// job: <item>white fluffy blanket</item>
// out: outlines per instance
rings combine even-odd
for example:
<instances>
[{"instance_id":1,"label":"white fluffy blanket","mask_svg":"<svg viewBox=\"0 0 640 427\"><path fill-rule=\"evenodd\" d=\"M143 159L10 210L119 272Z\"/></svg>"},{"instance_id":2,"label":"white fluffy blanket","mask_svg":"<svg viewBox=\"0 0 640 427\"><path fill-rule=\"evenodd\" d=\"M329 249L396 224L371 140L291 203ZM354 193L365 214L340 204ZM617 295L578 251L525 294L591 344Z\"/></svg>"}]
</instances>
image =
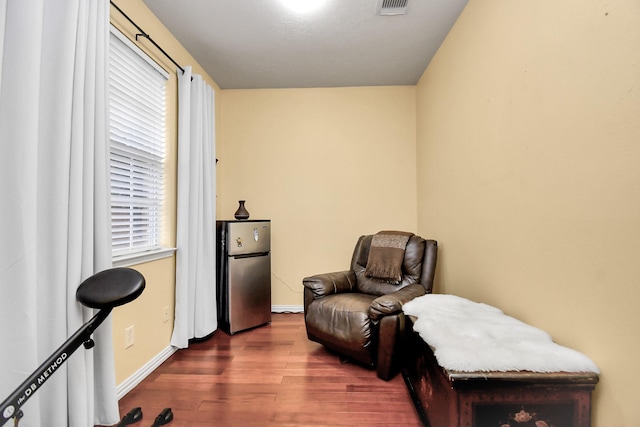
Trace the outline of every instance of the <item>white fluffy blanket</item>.
<instances>
[{"instance_id":1,"label":"white fluffy blanket","mask_svg":"<svg viewBox=\"0 0 640 427\"><path fill-rule=\"evenodd\" d=\"M451 295L426 294L411 301L404 305L403 310L405 314L417 317L414 328L419 334L432 348L440 366L447 369L465 372L486 371L576 372L592 372L599 373L597 366L586 356L574 350L556 344L547 333L504 314L501 310L491 306Z\"/></svg>"}]
</instances>

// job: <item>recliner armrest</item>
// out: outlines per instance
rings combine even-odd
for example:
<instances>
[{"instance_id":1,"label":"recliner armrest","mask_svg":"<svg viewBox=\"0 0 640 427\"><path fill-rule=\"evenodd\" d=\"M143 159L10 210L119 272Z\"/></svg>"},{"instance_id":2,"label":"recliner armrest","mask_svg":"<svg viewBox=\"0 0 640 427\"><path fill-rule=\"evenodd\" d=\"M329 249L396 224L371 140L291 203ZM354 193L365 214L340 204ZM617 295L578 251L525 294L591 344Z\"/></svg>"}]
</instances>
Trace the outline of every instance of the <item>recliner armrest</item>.
<instances>
[{"instance_id":1,"label":"recliner armrest","mask_svg":"<svg viewBox=\"0 0 640 427\"><path fill-rule=\"evenodd\" d=\"M326 273L312 276L303 279L303 285L312 291L315 298L322 297L333 294L353 291L356 287L356 277L354 271L342 271L338 272Z\"/></svg>"},{"instance_id":2,"label":"recliner armrest","mask_svg":"<svg viewBox=\"0 0 640 427\"><path fill-rule=\"evenodd\" d=\"M369 309L369 315L372 320L376 321L385 316L395 314L402 312L402 308L405 303L413 299L426 293L425 288L420 284L412 284L392 293L380 296L373 301Z\"/></svg>"}]
</instances>

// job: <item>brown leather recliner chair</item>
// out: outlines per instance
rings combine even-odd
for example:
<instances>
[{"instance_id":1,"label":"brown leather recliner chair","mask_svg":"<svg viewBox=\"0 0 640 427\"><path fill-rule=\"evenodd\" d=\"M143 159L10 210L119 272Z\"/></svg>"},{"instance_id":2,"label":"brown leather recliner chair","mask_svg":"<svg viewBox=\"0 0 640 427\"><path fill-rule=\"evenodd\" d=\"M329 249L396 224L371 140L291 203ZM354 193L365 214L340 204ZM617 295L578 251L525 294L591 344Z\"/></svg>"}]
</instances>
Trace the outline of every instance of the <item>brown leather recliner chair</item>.
<instances>
[{"instance_id":1,"label":"brown leather recliner chair","mask_svg":"<svg viewBox=\"0 0 640 427\"><path fill-rule=\"evenodd\" d=\"M392 284L387 281L365 276L373 235L359 237L353 254L350 270L312 276L304 279L304 306L305 322L308 338L368 367L376 367L378 377L385 380L393 378L400 369L401 353L409 328L402 310L403 304L432 290L437 258L437 242L414 235L408 239L402 263L402 280L397 284Z\"/></svg>"}]
</instances>

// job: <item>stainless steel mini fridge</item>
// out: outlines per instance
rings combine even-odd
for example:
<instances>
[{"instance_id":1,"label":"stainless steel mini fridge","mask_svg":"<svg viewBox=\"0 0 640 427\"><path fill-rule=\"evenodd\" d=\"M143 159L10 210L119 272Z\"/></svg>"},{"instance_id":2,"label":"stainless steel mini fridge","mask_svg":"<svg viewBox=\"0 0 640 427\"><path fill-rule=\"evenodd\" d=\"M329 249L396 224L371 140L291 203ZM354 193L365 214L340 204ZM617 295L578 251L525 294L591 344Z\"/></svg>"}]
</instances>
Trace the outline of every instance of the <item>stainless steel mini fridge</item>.
<instances>
[{"instance_id":1,"label":"stainless steel mini fridge","mask_svg":"<svg viewBox=\"0 0 640 427\"><path fill-rule=\"evenodd\" d=\"M231 220L229 221L217 221L217 277L216 281L217 291L217 307L219 326L224 331L231 334L271 322L271 276L270 253L270 220Z\"/></svg>"}]
</instances>

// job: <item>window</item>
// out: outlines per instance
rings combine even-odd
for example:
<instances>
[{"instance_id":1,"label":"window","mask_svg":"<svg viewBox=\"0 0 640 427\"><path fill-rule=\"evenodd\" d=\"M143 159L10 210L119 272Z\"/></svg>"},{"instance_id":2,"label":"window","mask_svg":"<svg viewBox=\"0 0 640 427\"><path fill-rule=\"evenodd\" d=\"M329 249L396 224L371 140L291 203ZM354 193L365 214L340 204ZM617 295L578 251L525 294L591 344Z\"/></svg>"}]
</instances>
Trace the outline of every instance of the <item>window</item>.
<instances>
[{"instance_id":1,"label":"window","mask_svg":"<svg viewBox=\"0 0 640 427\"><path fill-rule=\"evenodd\" d=\"M112 27L110 41L109 93L110 111L110 167L112 230L112 247L114 262L119 259L135 257L147 253L160 250L161 235L163 223L165 181L166 111L166 87L168 74L117 30Z\"/></svg>"}]
</instances>

